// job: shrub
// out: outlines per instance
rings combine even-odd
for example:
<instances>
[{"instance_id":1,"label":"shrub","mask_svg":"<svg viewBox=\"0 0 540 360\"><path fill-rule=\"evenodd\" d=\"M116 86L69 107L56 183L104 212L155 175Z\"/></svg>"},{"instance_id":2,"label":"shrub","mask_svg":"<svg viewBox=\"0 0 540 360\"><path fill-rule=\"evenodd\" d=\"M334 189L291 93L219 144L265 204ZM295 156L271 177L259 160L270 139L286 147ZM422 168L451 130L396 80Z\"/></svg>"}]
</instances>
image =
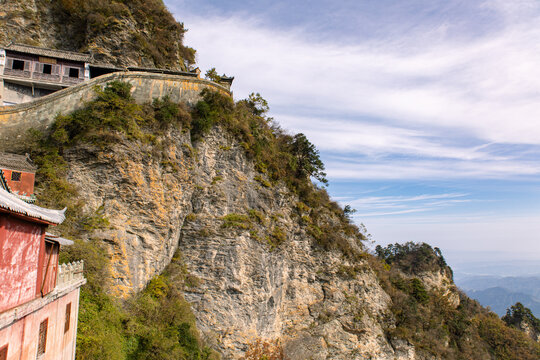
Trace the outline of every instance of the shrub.
<instances>
[{"instance_id":1,"label":"shrub","mask_svg":"<svg viewBox=\"0 0 540 360\"><path fill-rule=\"evenodd\" d=\"M223 228L230 228L249 229L251 226L251 221L249 216L241 214L232 213L222 217L223 222L221 226Z\"/></svg>"}]
</instances>

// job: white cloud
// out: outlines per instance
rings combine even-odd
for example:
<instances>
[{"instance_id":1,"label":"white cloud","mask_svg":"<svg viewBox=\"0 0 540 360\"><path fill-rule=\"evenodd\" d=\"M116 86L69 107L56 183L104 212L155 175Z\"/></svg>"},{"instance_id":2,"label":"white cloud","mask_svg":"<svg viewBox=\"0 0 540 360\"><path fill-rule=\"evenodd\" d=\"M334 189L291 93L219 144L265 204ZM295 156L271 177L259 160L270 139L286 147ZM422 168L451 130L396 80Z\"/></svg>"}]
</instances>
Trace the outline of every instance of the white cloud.
<instances>
[{"instance_id":1,"label":"white cloud","mask_svg":"<svg viewBox=\"0 0 540 360\"><path fill-rule=\"evenodd\" d=\"M198 59L202 68L217 67L218 71L237 76L233 87L237 98L246 97L251 91L258 91L268 99L278 121L286 127L303 132L322 150L353 153L375 159L395 154L419 157L406 166L398 163L371 164L353 169L338 163L328 165L330 177L373 178L379 176L384 180L393 172L412 178L426 175L433 178L475 176L537 175L539 170L537 165L519 161L519 153L494 154L486 144L524 144L534 147L540 147L540 60L540 28L535 25L539 19L538 7L529 2L527 17L520 12L520 21L511 22L520 7L506 5L502 2L488 5L497 9L507 20L507 27L490 35L467 41L452 40L432 42L442 36L425 36L419 40L407 34L388 43L374 39L361 43L343 45L338 42L309 42L301 28L294 31L265 27L255 18L241 17L224 18L183 16L190 30L186 35L186 43L198 49ZM441 162L427 161L434 158L462 160L449 166ZM463 138L472 139L472 143L462 144Z\"/></svg>"},{"instance_id":2,"label":"white cloud","mask_svg":"<svg viewBox=\"0 0 540 360\"><path fill-rule=\"evenodd\" d=\"M259 90L277 106L315 107L339 114L344 110L360 115L388 119L395 123L406 124L414 123L458 129L468 132L486 141L517 143L540 143L540 129L535 118L540 106L537 100L540 91L540 70L537 65L540 61L540 29L531 22L522 23L487 38L482 38L474 42L460 43L414 44L414 52L407 49L414 39L402 38L403 46L397 47L374 43L350 45L306 42L301 32L288 32L260 27L256 20L241 18L190 18L186 42L199 49L199 61L205 67L214 66L230 74L241 74L234 86L241 97L254 90Z\"/></svg>"},{"instance_id":3,"label":"white cloud","mask_svg":"<svg viewBox=\"0 0 540 360\"><path fill-rule=\"evenodd\" d=\"M324 41L315 41L307 29L286 29L265 25L247 13L228 18L207 14L200 16L177 12L189 29L185 43L197 49L199 64L203 70L216 66L218 71L236 76L233 88L236 98L243 98L253 91L259 92L268 100L276 120L286 128L305 133L323 152L331 179L412 181L480 179L538 179L540 174L540 116L540 3L532 0L517 1L489 0L483 5L498 14L497 21L477 36L448 37L453 24L447 23L428 29L415 29L414 33L392 34L392 39L345 40L326 36ZM439 209L476 201L472 195L458 194L453 198L441 193L440 198L386 197L376 196L359 199L339 199L348 204L355 200L359 212L355 218L365 223L378 242L425 241L446 250L506 250L510 243L528 253L539 253L540 216L517 217L487 216L490 211L487 207L473 215L464 210L463 216L434 216Z\"/></svg>"}]
</instances>

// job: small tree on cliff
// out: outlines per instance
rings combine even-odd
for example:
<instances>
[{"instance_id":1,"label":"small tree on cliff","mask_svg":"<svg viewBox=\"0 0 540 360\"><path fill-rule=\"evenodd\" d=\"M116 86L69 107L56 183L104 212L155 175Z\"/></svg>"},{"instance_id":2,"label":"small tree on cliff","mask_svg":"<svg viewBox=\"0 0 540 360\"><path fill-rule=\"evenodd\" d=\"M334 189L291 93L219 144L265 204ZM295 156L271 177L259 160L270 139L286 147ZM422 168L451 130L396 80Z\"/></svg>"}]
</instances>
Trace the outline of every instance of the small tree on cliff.
<instances>
[{"instance_id":1,"label":"small tree on cliff","mask_svg":"<svg viewBox=\"0 0 540 360\"><path fill-rule=\"evenodd\" d=\"M291 147L291 153L293 156L293 162L292 166L296 171L297 178L307 178L312 177L327 185L328 181L326 178L326 174L324 171L324 165L320 157L319 152L312 143L308 140L304 134L300 133L294 136L290 145Z\"/></svg>"}]
</instances>

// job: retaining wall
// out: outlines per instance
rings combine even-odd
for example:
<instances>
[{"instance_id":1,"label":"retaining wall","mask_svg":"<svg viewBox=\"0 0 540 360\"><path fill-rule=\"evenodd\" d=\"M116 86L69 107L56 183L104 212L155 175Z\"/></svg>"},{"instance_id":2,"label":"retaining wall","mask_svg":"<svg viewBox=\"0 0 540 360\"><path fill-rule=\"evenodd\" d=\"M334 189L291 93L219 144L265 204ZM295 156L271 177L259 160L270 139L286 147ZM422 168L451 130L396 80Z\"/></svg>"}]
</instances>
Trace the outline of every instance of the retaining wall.
<instances>
[{"instance_id":1,"label":"retaining wall","mask_svg":"<svg viewBox=\"0 0 540 360\"><path fill-rule=\"evenodd\" d=\"M98 85L102 87L111 81L118 80L132 84L132 95L137 103L144 103L168 94L173 102L184 102L191 106L200 99L200 93L205 87L233 96L227 88L210 81L193 77L177 75L147 73L143 72L119 72L101 76L86 82L64 89L30 102L11 106L0 106L0 151L6 151L13 152L21 149L21 143L30 128L45 130L51 125L58 114L66 114L83 107L85 103L96 98L94 87Z\"/></svg>"}]
</instances>

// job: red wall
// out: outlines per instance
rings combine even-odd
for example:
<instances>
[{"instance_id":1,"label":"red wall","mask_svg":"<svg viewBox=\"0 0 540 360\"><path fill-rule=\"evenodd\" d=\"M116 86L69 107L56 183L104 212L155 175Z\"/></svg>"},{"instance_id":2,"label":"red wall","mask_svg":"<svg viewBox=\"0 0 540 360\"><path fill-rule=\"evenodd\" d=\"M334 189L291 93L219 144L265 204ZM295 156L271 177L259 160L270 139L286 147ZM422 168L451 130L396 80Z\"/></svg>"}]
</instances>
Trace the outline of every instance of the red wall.
<instances>
[{"instance_id":1,"label":"red wall","mask_svg":"<svg viewBox=\"0 0 540 360\"><path fill-rule=\"evenodd\" d=\"M43 266L45 226L43 225L29 222L4 214L0 214L0 312L4 311L31 300L34 299L41 289L42 269L39 268Z\"/></svg>"},{"instance_id":2,"label":"red wall","mask_svg":"<svg viewBox=\"0 0 540 360\"><path fill-rule=\"evenodd\" d=\"M46 352L39 360L68 360L73 359L75 343L76 333L79 298L79 287L68 294L50 303L46 306L20 320L7 328L0 330L0 348L8 344L8 360L32 359L36 359L39 329L40 324L44 319L48 319L48 323L46 347ZM69 330L64 333L66 305L71 302L71 313Z\"/></svg>"},{"instance_id":3,"label":"red wall","mask_svg":"<svg viewBox=\"0 0 540 360\"><path fill-rule=\"evenodd\" d=\"M11 181L11 175L13 170L6 169L2 169L5 178L12 191L14 192L18 191L18 195L22 195L26 194L28 197L34 193L34 188L35 174L21 171L21 181Z\"/></svg>"}]
</instances>

